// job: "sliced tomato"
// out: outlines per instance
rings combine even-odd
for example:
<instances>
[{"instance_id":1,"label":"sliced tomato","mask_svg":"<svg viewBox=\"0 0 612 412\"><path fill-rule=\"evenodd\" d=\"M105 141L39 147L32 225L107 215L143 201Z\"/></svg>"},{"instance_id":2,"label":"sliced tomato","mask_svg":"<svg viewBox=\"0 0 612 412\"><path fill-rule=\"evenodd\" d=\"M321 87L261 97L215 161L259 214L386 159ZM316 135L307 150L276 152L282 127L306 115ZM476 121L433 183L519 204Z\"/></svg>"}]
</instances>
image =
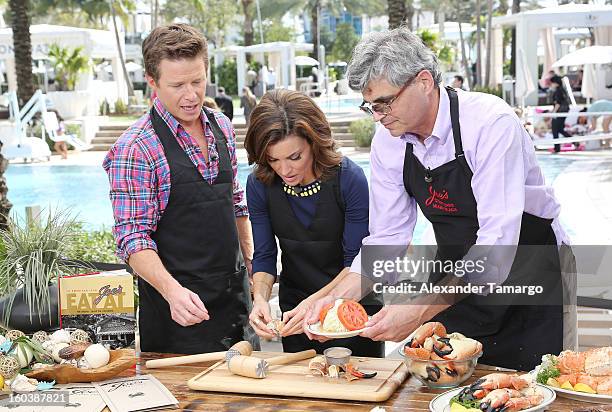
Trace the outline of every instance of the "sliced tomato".
<instances>
[{"instance_id":1,"label":"sliced tomato","mask_svg":"<svg viewBox=\"0 0 612 412\"><path fill-rule=\"evenodd\" d=\"M320 324L323 325L325 318L329 310L333 307L335 303L333 302L323 307L323 309L321 311L319 316Z\"/></svg>"},{"instance_id":2,"label":"sliced tomato","mask_svg":"<svg viewBox=\"0 0 612 412\"><path fill-rule=\"evenodd\" d=\"M355 301L351 300L345 300L338 306L338 317L341 323L349 330L355 330L362 329L365 325L368 319L368 315L362 305Z\"/></svg>"}]
</instances>

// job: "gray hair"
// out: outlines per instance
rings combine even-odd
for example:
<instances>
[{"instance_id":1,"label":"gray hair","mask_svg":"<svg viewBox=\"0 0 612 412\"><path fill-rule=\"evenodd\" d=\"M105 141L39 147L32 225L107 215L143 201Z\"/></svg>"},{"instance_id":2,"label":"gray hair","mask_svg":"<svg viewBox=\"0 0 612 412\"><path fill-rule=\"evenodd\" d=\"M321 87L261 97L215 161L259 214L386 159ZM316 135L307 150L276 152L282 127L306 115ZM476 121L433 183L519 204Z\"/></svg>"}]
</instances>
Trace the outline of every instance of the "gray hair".
<instances>
[{"instance_id":1,"label":"gray hair","mask_svg":"<svg viewBox=\"0 0 612 412\"><path fill-rule=\"evenodd\" d=\"M410 31L407 27L403 26L386 32L372 32L362 39L355 48L347 70L349 86L354 90L363 91L371 80L385 79L393 86L400 87L412 79L422 70L429 70L437 86L441 81L441 74L437 58L434 52L425 45L419 37Z\"/></svg>"}]
</instances>

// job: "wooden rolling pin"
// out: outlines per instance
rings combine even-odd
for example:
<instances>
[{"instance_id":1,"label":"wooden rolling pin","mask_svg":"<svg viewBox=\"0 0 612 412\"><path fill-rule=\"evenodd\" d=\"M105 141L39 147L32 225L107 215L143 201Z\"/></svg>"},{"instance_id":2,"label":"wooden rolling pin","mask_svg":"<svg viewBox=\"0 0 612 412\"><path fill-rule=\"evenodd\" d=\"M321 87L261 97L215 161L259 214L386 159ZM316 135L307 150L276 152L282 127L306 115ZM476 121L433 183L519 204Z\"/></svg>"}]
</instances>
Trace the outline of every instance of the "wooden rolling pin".
<instances>
[{"instance_id":1,"label":"wooden rolling pin","mask_svg":"<svg viewBox=\"0 0 612 412\"><path fill-rule=\"evenodd\" d=\"M251 355L252 351L252 345L247 341L241 341L232 346L228 351L224 351L174 357L151 360L147 360L145 364L147 368L157 368L205 362L210 362L222 360L228 361L234 356L242 355L247 356Z\"/></svg>"},{"instance_id":2,"label":"wooden rolling pin","mask_svg":"<svg viewBox=\"0 0 612 412\"><path fill-rule=\"evenodd\" d=\"M269 366L288 364L302 360L311 358L316 355L316 351L312 349L295 353L291 353L265 359L249 356L244 356L238 355L231 358L228 362L228 370L234 374L247 377L261 379L267 377Z\"/></svg>"}]
</instances>

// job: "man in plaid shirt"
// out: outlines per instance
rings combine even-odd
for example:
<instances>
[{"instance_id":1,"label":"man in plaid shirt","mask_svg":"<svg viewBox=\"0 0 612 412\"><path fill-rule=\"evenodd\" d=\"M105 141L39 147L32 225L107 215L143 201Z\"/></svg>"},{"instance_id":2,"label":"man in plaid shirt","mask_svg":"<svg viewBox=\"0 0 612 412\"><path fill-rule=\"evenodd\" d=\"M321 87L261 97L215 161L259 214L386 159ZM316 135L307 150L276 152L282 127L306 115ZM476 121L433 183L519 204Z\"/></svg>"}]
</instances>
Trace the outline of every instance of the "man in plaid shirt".
<instances>
[{"instance_id":1,"label":"man in plaid shirt","mask_svg":"<svg viewBox=\"0 0 612 412\"><path fill-rule=\"evenodd\" d=\"M239 252L240 248L248 268L252 257L252 238L243 189L238 182L235 134L231 123L222 113L204 110L202 106L206 87L208 58L206 41L198 31L184 23L155 28L145 40L142 47L147 81L157 95L150 111L124 132L108 153L103 165L109 177L111 199L115 220L113 232L118 246L118 253L139 275L139 330L142 351L197 353L224 350L243 338L249 306L248 278Z\"/></svg>"}]
</instances>

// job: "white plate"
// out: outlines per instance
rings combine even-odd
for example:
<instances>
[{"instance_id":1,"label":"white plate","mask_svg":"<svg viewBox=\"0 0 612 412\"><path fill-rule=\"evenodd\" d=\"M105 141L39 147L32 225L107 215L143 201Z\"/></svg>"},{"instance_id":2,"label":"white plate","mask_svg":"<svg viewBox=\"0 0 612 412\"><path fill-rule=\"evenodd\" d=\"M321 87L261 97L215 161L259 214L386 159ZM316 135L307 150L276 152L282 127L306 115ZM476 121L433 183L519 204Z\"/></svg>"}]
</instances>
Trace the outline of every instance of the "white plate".
<instances>
[{"instance_id":1,"label":"white plate","mask_svg":"<svg viewBox=\"0 0 612 412\"><path fill-rule=\"evenodd\" d=\"M320 322L318 322L310 325L309 324L307 328L310 333L321 336L334 339L345 338L353 337L359 335L365 328L360 329L352 331L344 332L332 332L322 331L320 328Z\"/></svg>"},{"instance_id":2,"label":"white plate","mask_svg":"<svg viewBox=\"0 0 612 412\"><path fill-rule=\"evenodd\" d=\"M437 396L430 402L429 407L431 412L450 412L450 400L466 387L465 387L456 388L443 393ZM522 410L521 412L534 412L547 410L545 408L554 401L556 397L556 392L544 385L536 384L544 397L542 403L532 408Z\"/></svg>"},{"instance_id":3,"label":"white plate","mask_svg":"<svg viewBox=\"0 0 612 412\"><path fill-rule=\"evenodd\" d=\"M560 388L545 385L546 387L551 389L557 392L560 397L581 401L604 404L612 404L612 396L608 395L596 394L592 394Z\"/></svg>"}]
</instances>

